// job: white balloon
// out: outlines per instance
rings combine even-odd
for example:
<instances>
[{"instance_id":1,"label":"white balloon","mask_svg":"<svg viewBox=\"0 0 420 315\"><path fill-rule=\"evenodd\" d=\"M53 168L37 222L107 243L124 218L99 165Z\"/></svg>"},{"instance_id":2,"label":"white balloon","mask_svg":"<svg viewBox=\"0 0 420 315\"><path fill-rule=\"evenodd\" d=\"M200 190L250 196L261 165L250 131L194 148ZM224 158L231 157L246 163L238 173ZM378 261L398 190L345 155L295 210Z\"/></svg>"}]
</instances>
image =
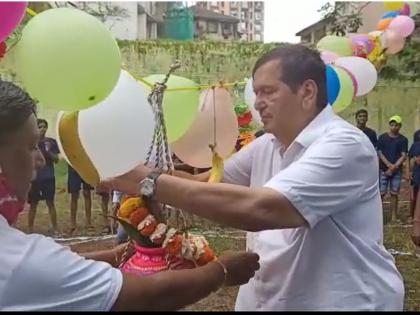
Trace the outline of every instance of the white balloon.
<instances>
[{"instance_id":1,"label":"white balloon","mask_svg":"<svg viewBox=\"0 0 420 315\"><path fill-rule=\"evenodd\" d=\"M262 124L261 117L258 111L254 107L256 99L256 96L253 90L253 79L251 78L247 80L244 92L245 103L247 104L251 112L253 119L254 122L261 125Z\"/></svg>"},{"instance_id":2,"label":"white balloon","mask_svg":"<svg viewBox=\"0 0 420 315\"><path fill-rule=\"evenodd\" d=\"M153 112L147 100L149 92L145 86L139 83L127 72L122 70L117 84L109 96L103 101L95 106L79 112L79 136L83 147L98 172L101 179L121 175L131 170L145 160L153 135L155 125Z\"/></svg>"},{"instance_id":3,"label":"white balloon","mask_svg":"<svg viewBox=\"0 0 420 315\"><path fill-rule=\"evenodd\" d=\"M370 92L375 86L377 82L377 72L373 64L368 60L364 58L353 56L349 57L341 57L335 60L334 64L343 68L349 71L354 77L357 83L357 91L356 96L361 96L366 94Z\"/></svg>"}]
</instances>

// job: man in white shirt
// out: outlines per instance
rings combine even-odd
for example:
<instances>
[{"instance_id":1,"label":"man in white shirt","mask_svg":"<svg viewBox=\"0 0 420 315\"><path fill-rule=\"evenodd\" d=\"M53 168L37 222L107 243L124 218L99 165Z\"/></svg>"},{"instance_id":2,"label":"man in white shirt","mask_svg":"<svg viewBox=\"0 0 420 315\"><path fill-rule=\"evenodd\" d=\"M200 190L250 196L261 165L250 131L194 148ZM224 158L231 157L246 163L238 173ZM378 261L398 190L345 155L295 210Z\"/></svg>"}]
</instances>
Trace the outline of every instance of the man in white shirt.
<instances>
[{"instance_id":1,"label":"man in white shirt","mask_svg":"<svg viewBox=\"0 0 420 315\"><path fill-rule=\"evenodd\" d=\"M139 181L141 190L151 179L155 187L154 199L220 223L249 231L246 246L261 256L261 268L250 282L240 288L235 310L287 311L310 310L343 311L347 310L386 311L403 310L404 290L402 278L396 268L394 260L383 246L382 209L378 183L378 164L376 152L366 136L362 132L333 113L327 102L325 67L318 53L299 45L287 45L272 50L258 60L253 71L254 90L256 94L255 106L261 115L266 134L257 139L227 161L224 170L224 183L216 184L202 183L188 179L199 179L182 174L156 176L142 165L131 172L108 182L108 186L128 192L137 192Z\"/></svg>"},{"instance_id":2,"label":"man in white shirt","mask_svg":"<svg viewBox=\"0 0 420 315\"><path fill-rule=\"evenodd\" d=\"M56 243L52 239L36 234L26 235L13 227L23 207L30 188L30 183L36 174L35 170L44 166L45 161L38 147L39 133L35 112L35 104L28 94L12 83L0 81L0 276L0 311L98 311L121 310L151 311L156 310L175 310L195 302L216 290L222 285L237 285L247 283L259 267L257 254L241 253L224 255L202 267L186 270L168 271L145 277L122 272L116 268L123 252L121 246L115 249L79 255Z\"/></svg>"}]
</instances>

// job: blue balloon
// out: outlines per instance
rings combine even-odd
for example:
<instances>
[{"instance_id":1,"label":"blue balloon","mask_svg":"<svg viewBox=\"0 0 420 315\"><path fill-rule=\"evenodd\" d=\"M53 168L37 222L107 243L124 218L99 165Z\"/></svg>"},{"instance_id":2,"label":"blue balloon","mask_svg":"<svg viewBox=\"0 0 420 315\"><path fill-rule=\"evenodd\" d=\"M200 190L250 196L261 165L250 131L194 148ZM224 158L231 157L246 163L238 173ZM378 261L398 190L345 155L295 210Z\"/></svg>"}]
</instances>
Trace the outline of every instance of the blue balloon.
<instances>
[{"instance_id":1,"label":"blue balloon","mask_svg":"<svg viewBox=\"0 0 420 315\"><path fill-rule=\"evenodd\" d=\"M339 78L336 72L331 65L326 65L326 75L327 89L327 93L328 103L331 105L335 102L338 96L340 89L340 83Z\"/></svg>"},{"instance_id":2,"label":"blue balloon","mask_svg":"<svg viewBox=\"0 0 420 315\"><path fill-rule=\"evenodd\" d=\"M394 18L399 15L400 15L400 12L396 11L392 11L385 13L382 18L382 19L389 18Z\"/></svg>"}]
</instances>

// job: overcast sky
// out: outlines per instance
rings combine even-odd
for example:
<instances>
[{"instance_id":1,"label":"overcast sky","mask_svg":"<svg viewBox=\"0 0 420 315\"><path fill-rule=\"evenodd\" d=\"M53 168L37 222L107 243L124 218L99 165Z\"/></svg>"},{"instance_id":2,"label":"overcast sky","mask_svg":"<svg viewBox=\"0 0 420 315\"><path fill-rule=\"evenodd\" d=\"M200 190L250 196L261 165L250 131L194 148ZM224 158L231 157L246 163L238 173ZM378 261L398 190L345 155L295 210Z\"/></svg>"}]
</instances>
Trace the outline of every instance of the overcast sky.
<instances>
[{"instance_id":1,"label":"overcast sky","mask_svg":"<svg viewBox=\"0 0 420 315\"><path fill-rule=\"evenodd\" d=\"M294 43L299 42L299 37L295 37L295 33L321 19L322 15L316 11L329 1L325 0L265 0L265 17L264 42L290 42ZM332 3L335 1L330 1Z\"/></svg>"}]
</instances>

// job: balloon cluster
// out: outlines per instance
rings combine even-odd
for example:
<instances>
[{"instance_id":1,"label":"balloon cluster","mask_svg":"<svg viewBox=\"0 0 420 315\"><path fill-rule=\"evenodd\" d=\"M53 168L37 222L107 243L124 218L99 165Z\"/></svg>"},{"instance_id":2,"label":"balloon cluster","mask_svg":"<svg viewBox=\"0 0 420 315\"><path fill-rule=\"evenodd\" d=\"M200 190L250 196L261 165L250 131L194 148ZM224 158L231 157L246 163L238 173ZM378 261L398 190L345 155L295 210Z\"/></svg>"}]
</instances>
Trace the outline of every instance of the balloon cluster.
<instances>
[{"instance_id":1,"label":"balloon cluster","mask_svg":"<svg viewBox=\"0 0 420 315\"><path fill-rule=\"evenodd\" d=\"M30 95L39 101L42 107L66 111L59 113L57 121L57 137L64 157L89 183L96 184L100 179L123 174L145 160L155 128L154 118L148 97L155 83L163 81L164 74L151 75L139 81L121 68L121 56L117 43L106 26L96 18L81 10L73 8L53 8L34 15L24 27L21 36L9 51L3 41L20 25L27 9L27 2L0 2L0 57L6 54L10 61L9 65ZM186 78L170 75L163 99L163 110L167 131L168 140L173 151L187 163L195 167L210 167L212 162L212 153L208 146L216 141L218 154L223 157L231 155L239 131L230 93L224 88L209 89L201 92L198 84ZM114 163L115 152L119 152L119 163Z\"/></svg>"},{"instance_id":2,"label":"balloon cluster","mask_svg":"<svg viewBox=\"0 0 420 315\"><path fill-rule=\"evenodd\" d=\"M345 37L330 35L324 37L317 43L317 47L326 66L327 87L328 101L336 112L340 112L352 103L354 97L365 95L373 89L377 81L377 70L386 62L386 55L396 54L404 48L405 38L413 33L415 26L414 21L408 16L410 13L410 7L408 3L400 2L384 2L385 8L390 11L385 14L378 24L377 29L367 34L349 34Z\"/></svg>"}]
</instances>

